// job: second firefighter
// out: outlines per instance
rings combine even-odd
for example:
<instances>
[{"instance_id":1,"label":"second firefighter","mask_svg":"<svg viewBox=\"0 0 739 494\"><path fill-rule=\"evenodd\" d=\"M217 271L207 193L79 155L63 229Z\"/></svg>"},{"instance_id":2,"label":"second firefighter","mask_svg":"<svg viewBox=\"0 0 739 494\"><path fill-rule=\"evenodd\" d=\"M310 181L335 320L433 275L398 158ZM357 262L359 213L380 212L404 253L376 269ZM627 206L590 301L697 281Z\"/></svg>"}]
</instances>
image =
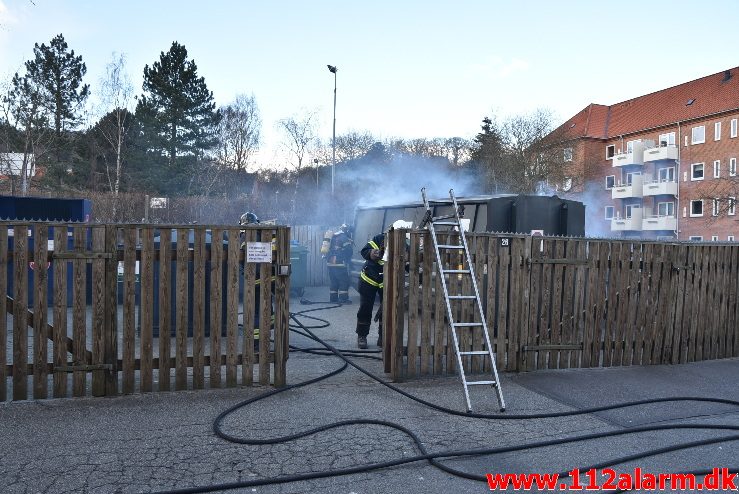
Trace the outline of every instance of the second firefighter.
<instances>
[{"instance_id":1,"label":"second firefighter","mask_svg":"<svg viewBox=\"0 0 739 494\"><path fill-rule=\"evenodd\" d=\"M360 297L360 305L357 315L357 324L356 328L357 338L357 344L360 349L367 349L367 340L372 320L372 312L377 294L382 301L383 279L383 259L385 247L385 234L381 233L373 237L361 250L361 255L366 260L359 277L358 290ZM379 317L379 324L377 345L382 347L382 319Z\"/></svg>"}]
</instances>

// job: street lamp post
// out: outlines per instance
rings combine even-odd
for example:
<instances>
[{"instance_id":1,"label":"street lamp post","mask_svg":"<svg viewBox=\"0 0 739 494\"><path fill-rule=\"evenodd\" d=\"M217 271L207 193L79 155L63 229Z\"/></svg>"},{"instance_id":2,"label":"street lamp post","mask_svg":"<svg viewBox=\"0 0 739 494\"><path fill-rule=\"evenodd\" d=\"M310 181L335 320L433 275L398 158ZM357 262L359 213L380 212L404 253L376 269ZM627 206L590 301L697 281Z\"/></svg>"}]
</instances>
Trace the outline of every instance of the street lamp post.
<instances>
[{"instance_id":1,"label":"street lamp post","mask_svg":"<svg viewBox=\"0 0 739 494\"><path fill-rule=\"evenodd\" d=\"M335 140L336 134L336 109L337 75L338 68L336 66L328 65L327 66L330 72L334 74L334 91L333 114L333 123L332 146L332 157L331 180L331 191L332 197L334 194L334 171L336 160L336 144Z\"/></svg>"}]
</instances>

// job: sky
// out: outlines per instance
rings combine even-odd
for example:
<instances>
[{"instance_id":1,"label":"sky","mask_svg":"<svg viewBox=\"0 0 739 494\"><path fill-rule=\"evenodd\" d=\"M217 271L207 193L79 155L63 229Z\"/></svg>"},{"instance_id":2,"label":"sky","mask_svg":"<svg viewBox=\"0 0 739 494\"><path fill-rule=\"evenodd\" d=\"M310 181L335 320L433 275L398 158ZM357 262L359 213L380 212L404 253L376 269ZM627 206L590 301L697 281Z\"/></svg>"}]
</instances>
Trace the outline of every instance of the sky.
<instances>
[{"instance_id":1,"label":"sky","mask_svg":"<svg viewBox=\"0 0 739 494\"><path fill-rule=\"evenodd\" d=\"M48 43L59 32L87 65L86 81L94 92L114 52L126 54L127 68L137 93L141 91L144 65L151 65L176 41L185 45L219 106L230 103L237 94L254 95L263 119L261 161L280 161L278 119L316 112L319 138L331 141L334 79L326 64L337 65L336 134L365 130L380 138L475 137L483 117L495 114L500 118L547 108L560 123L591 103L611 104L738 66L739 42L736 26L739 16L739 2L733 0L685 1L584 1L405 0L362 2L339 0L226 1L162 0L0 0L0 82L11 77L33 53L34 43Z\"/></svg>"}]
</instances>

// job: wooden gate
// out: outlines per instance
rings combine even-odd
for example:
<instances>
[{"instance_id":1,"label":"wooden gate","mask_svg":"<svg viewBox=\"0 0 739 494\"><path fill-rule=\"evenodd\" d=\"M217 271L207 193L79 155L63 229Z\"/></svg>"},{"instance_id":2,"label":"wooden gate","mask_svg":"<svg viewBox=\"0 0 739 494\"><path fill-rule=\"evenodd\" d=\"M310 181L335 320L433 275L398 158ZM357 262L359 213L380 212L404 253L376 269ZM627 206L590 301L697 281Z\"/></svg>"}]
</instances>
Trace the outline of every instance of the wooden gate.
<instances>
[{"instance_id":1,"label":"wooden gate","mask_svg":"<svg viewBox=\"0 0 739 494\"><path fill-rule=\"evenodd\" d=\"M274 226L239 228L180 225L157 226L31 223L0 223L0 288L6 295L0 298L0 401L88 395L99 396L152 391L195 389L255 383L284 386L288 346L290 253L288 227Z\"/></svg>"},{"instance_id":2,"label":"wooden gate","mask_svg":"<svg viewBox=\"0 0 739 494\"><path fill-rule=\"evenodd\" d=\"M739 356L739 244L664 243L635 240L607 240L572 238L549 238L518 235L472 234L467 236L487 321L499 368L512 371L578 367L601 367L674 363ZM386 328L385 369L396 379L418 375L454 373L456 361L451 344L440 285L435 272L435 259L427 232L413 231L406 246L406 230L389 232L390 261L385 265L384 324ZM462 350L482 350L483 337L478 328L460 338ZM469 281L452 274L455 293L470 293ZM466 366L474 372L486 370L482 357L466 357ZM472 304L455 303L462 320L472 320ZM446 262L460 263L457 252L446 252ZM453 233L442 243L458 242Z\"/></svg>"}]
</instances>

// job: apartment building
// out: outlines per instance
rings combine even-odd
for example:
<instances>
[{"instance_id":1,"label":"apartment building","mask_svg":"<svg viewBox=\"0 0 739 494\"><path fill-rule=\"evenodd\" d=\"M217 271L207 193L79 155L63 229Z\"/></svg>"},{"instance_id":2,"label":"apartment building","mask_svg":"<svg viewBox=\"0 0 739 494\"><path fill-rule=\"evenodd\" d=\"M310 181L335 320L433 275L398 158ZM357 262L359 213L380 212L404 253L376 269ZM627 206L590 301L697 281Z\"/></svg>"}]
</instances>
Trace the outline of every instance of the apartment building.
<instances>
[{"instance_id":1,"label":"apartment building","mask_svg":"<svg viewBox=\"0 0 739 494\"><path fill-rule=\"evenodd\" d=\"M739 67L725 71L609 106L592 103L553 132L563 144L565 161L569 161L574 187L569 195L586 203L586 234L590 236L630 237L712 241L739 241L739 216L736 211L739 186L737 166L739 155Z\"/></svg>"}]
</instances>

